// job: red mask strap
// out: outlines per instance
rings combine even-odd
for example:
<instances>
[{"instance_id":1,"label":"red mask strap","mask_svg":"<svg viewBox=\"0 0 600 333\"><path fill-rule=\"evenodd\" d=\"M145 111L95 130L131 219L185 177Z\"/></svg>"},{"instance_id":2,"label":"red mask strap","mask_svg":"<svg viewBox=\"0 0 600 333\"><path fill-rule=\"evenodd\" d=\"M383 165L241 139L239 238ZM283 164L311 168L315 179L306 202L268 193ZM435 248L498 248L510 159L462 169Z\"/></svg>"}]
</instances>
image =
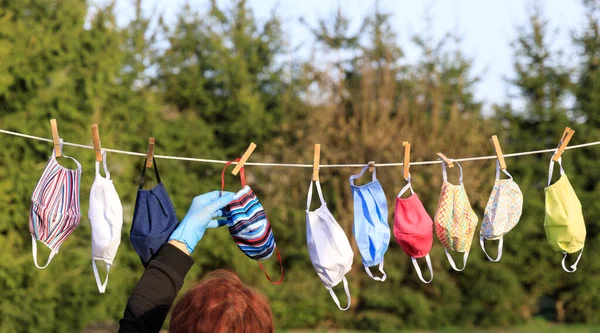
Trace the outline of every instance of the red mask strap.
<instances>
[{"instance_id":1,"label":"red mask strap","mask_svg":"<svg viewBox=\"0 0 600 333\"><path fill-rule=\"evenodd\" d=\"M224 191L225 181L225 171L229 165L230 165L235 162L239 162L241 158L237 158L236 160L230 161L225 164L225 166L222 171L222 190L220 191ZM240 170L240 177L242 188L246 186L246 182L245 177L244 167L243 166Z\"/></svg>"},{"instance_id":2,"label":"red mask strap","mask_svg":"<svg viewBox=\"0 0 600 333\"><path fill-rule=\"evenodd\" d=\"M284 270L282 265L282 261L280 253L277 247L275 247L275 250L277 254L278 259L280 266L281 272L281 276L279 280L275 282L272 280L266 271L264 267L260 261L257 261L261 269L264 273L268 280L273 284L278 285L283 281L284 275Z\"/></svg>"}]
</instances>

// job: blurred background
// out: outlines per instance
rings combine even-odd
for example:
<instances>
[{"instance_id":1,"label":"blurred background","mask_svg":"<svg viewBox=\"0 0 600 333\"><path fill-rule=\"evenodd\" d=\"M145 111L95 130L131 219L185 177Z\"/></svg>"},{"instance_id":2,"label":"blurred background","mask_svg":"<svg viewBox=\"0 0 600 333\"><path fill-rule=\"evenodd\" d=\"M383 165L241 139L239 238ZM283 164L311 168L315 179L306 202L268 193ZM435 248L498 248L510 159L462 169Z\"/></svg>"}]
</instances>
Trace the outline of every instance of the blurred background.
<instances>
[{"instance_id":1,"label":"blurred background","mask_svg":"<svg viewBox=\"0 0 600 333\"><path fill-rule=\"evenodd\" d=\"M600 4L595 1L376 1L214 0L166 1L0 0L0 128L50 138L49 118L57 118L60 136L66 141L91 144L90 124L98 122L102 146L145 153L149 136L156 137L156 154L231 160L241 155L251 140L259 145L250 161L312 164L313 143L321 143L321 163L402 162L402 141L412 142L412 161L434 160L439 150L452 158L493 155L489 137L497 133L505 153L556 147L565 126L576 130L571 145L600 140ZM267 282L257 264L238 250L226 229L209 230L194 253L195 265L186 278L184 290L194 285L206 272L221 267L233 267L245 282L263 291L271 301L278 332L600 332L600 272L598 226L600 219L600 148L590 147L565 152L563 165L581 201L587 224L586 248L576 274L566 274L560 266L562 255L550 249L544 231L544 194L550 153L507 159L508 170L524 192L525 206L519 225L505 237L505 249L501 263L488 262L475 240L465 272L452 272L437 238L431 253L436 279L427 286L419 281L408 257L392 238L384 263L389 279L379 284L366 276L352 233L353 207L348 177L360 168L321 169L321 180L327 205L346 232L355 251L355 264L348 276L353 304L346 313L338 310L312 268L306 246L305 203L311 172L310 168L246 167L248 182L257 193L272 224L286 272L284 283L276 287ZM143 268L128 239L142 158L108 153L107 163L126 213L122 242L111 272L106 295L98 293L91 267L91 231L87 213L89 192L94 176L94 151L66 146L64 151L84 165L81 184L82 222L45 271L33 267L28 220L30 197L51 152L51 144L0 134L0 332L113 332ZM161 177L181 219L194 196L220 187L221 165L158 159ZM495 162L491 160L463 163L465 185L472 205L481 220L494 181ZM412 166L413 187L433 217L441 185L440 165ZM377 169L390 206L404 183L401 166ZM237 190L239 180L227 175L227 190ZM278 264L271 259L266 268L277 276Z\"/></svg>"}]
</instances>

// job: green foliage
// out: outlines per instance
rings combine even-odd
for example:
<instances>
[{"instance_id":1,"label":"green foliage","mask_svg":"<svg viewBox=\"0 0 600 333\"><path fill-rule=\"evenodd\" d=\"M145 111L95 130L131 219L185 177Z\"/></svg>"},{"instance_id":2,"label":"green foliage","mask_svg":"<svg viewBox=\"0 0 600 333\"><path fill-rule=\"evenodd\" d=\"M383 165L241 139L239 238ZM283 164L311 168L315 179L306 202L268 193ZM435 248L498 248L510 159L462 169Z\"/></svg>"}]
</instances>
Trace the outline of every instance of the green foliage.
<instances>
[{"instance_id":1,"label":"green foliage","mask_svg":"<svg viewBox=\"0 0 600 333\"><path fill-rule=\"evenodd\" d=\"M99 123L102 146L144 152L149 135L157 138L156 154L226 159L238 157L252 140L260 145L251 160L302 163L312 160L312 143L322 143L322 164L399 161L402 141L413 142L412 161L432 159L432 152L442 151L449 157L490 155L489 135L499 134L506 153L553 147L567 124L576 130L573 144L600 140L600 33L597 3L586 0L587 13L581 30L574 32L573 45L580 52L576 66L565 66L559 49L555 50L540 8L533 12L514 43L514 75L510 81L521 103L498 104L492 117L482 115L482 102L473 97L478 78L472 71L472 61L460 51L460 41L452 34L436 40L425 32L412 38L421 55L415 63L407 63L391 22L393 15L377 7L364 16L357 29L341 9L312 26L305 24L315 39L311 61L287 60L292 49L276 12L264 20L257 19L246 1L208 1L204 11L184 4L173 23L144 15L141 0L133 1L135 16L125 27L116 26L114 4L92 10L84 0L0 0L0 128L49 137L48 119L57 117L60 135L69 142L90 143L90 123ZM467 269L460 274L451 270L438 240L431 253L436 279L427 286L418 281L410 260L392 238L386 257L387 281L378 284L367 277L352 235L352 199L346 177L355 169L321 169L321 181L328 206L349 237L355 253L354 269L348 275L353 305L347 313L337 310L308 260L305 233L305 205L310 169L246 168L247 180L260 197L274 229L286 274L283 285L273 286L264 277L257 264L238 250L226 229L209 230L193 255L196 263L188 275L182 292L194 285L208 271L225 266L234 268L245 282L263 291L271 301L277 329L304 329L317 332L356 328L376 332L398 332L409 329L440 329L445 332L482 331L473 327L503 327L507 329L540 315L551 320L599 324L594 305L600 300L597 278L600 266L592 257L599 249L596 221L600 220L600 175L597 168L600 152L592 148L565 152L564 165L584 207L588 236L585 252L577 274L568 275L560 269L561 254L550 250L543 229L543 197L549 154L507 159L508 167L526 197L522 221L506 238L502 263L489 263L474 242ZM128 239L142 158L108 153L108 165L124 207L125 219L121 245L111 272L107 294L97 294L90 263L90 227L87 217L87 195L93 180L93 152L67 146L64 153L75 157L84 165L81 186L82 222L47 269L38 271L32 264L27 218L30 196L50 154L49 144L3 135L0 166L0 332L77 332L92 324L117 323L129 295L143 269ZM159 159L162 179L181 218L195 195L220 187L220 165ZM493 163L465 162L465 182L471 203L481 219L494 178ZM413 185L431 215L435 211L441 180L440 166L415 166L412 170ZM389 199L405 184L400 169L386 168L377 172ZM561 331L535 320L516 331ZM280 277L276 258L264 263L271 277ZM239 189L238 178L226 174L226 190ZM49 251L43 246L39 255L43 262ZM343 303L346 299L338 285L335 289ZM388 201L392 223L392 201Z\"/></svg>"}]
</instances>

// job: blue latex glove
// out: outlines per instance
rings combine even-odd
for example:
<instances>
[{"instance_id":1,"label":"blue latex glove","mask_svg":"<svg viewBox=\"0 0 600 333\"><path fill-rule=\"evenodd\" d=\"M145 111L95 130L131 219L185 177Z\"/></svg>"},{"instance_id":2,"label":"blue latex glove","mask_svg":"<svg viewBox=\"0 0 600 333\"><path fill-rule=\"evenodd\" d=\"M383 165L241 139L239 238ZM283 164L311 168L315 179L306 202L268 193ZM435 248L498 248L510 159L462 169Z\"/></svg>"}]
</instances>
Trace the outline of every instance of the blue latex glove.
<instances>
[{"instance_id":1,"label":"blue latex glove","mask_svg":"<svg viewBox=\"0 0 600 333\"><path fill-rule=\"evenodd\" d=\"M234 199L235 193L222 191L214 191L203 194L194 198L190 207L186 215L175 230L170 236L169 240L174 240L185 243L189 252L192 253L196 245L202 238L207 228L216 228L226 224L227 220L213 220L223 216L223 208Z\"/></svg>"}]
</instances>

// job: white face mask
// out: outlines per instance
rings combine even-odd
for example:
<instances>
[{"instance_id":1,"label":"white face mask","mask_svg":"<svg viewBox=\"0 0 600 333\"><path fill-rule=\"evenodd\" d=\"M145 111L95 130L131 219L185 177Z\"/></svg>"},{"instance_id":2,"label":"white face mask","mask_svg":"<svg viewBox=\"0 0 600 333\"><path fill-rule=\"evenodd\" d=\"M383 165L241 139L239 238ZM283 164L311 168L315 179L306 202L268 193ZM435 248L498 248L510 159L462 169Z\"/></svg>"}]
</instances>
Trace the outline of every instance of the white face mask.
<instances>
[{"instance_id":1,"label":"white face mask","mask_svg":"<svg viewBox=\"0 0 600 333\"><path fill-rule=\"evenodd\" d=\"M310 259L316 272L325 286L329 291L332 298L340 310L346 310L350 307L351 299L347 281L345 275L351 270L354 254L345 233L329 211L324 200L319 182L317 180L316 185L321 202L321 207L312 212L310 210L313 183L310 184L307 202L307 217L306 221L307 227L307 242ZM346 308L342 308L338 299L332 288L341 282L343 282L345 291L348 298L348 304Z\"/></svg>"},{"instance_id":2,"label":"white face mask","mask_svg":"<svg viewBox=\"0 0 600 333\"><path fill-rule=\"evenodd\" d=\"M93 269L98 288L100 293L104 293L108 282L108 273L114 259L121 240L121 232L123 221L123 212L121 203L106 166L106 153L102 150L103 160L103 164L106 178L102 177L99 172L99 162L95 162L96 173L94 182L91 188L89 208L88 216L92 227L92 259ZM106 278L104 283L101 283L96 264L96 260L103 261L106 266Z\"/></svg>"}]
</instances>

